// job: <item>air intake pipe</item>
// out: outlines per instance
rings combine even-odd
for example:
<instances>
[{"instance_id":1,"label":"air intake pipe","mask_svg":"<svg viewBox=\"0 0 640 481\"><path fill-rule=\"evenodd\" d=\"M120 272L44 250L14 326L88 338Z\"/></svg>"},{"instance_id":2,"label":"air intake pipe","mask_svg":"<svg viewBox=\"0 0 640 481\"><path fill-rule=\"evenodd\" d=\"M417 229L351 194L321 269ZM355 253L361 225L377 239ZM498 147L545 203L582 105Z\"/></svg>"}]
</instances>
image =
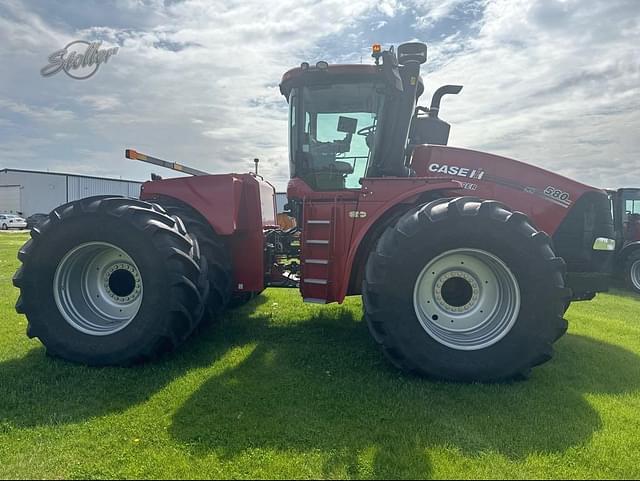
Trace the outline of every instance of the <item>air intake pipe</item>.
<instances>
[{"instance_id":1,"label":"air intake pipe","mask_svg":"<svg viewBox=\"0 0 640 481\"><path fill-rule=\"evenodd\" d=\"M383 68L388 72L387 77L392 78L391 73L401 79L394 92L387 96L381 120L378 126L379 135L376 141L376 152L374 166L371 172L372 176L390 176L407 177L412 175L412 171L405 165L405 151L414 110L416 103L416 96L421 65L427 60L427 47L424 43L413 42L400 45L397 50L397 58L393 51L388 52L387 58L383 57Z\"/></svg>"}]
</instances>

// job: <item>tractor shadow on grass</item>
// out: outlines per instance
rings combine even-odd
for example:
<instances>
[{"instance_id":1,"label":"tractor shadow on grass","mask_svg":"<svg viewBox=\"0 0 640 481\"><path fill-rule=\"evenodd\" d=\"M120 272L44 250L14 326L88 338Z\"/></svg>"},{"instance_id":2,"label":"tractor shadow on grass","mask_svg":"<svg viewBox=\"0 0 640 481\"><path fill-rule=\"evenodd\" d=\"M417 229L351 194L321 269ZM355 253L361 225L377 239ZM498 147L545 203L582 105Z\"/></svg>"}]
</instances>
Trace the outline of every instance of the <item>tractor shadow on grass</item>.
<instances>
[{"instance_id":1,"label":"tractor shadow on grass","mask_svg":"<svg viewBox=\"0 0 640 481\"><path fill-rule=\"evenodd\" d=\"M0 433L8 427L35 427L45 425L56 425L80 422L94 417L123 412L132 407L146 401L170 383L195 368L209 366L222 357L233 345L233 340L229 338L229 327L239 313L233 309L215 326L203 328L176 353L169 354L153 363L125 368L93 368L74 364L46 356L44 348L40 346L31 350L23 357L0 363ZM264 299L256 298L243 310L252 309L263 303Z\"/></svg>"},{"instance_id":2,"label":"tractor shadow on grass","mask_svg":"<svg viewBox=\"0 0 640 481\"><path fill-rule=\"evenodd\" d=\"M362 476L362 460L371 457L374 472L365 475L389 479L428 475L431 470L426 448L457 449L466 455L479 455L492 450L517 461L533 453L559 453L588 441L602 426L601 418L585 398L587 394L630 394L640 389L640 357L622 348L580 336L568 335L557 344L557 354L552 362L535 370L530 381L497 385L464 385L435 382L399 374L384 361L370 339L366 328L347 309L336 309L289 326L270 326L267 318L245 319L234 340L236 344L254 343L258 346L238 365L209 380L175 414L170 432L188 450L197 455L215 454L230 459L258 448L279 452L325 456L324 477Z\"/></svg>"},{"instance_id":3,"label":"tractor shadow on grass","mask_svg":"<svg viewBox=\"0 0 640 481\"><path fill-rule=\"evenodd\" d=\"M640 295L628 289L623 283L619 282L607 293L609 294L629 299L640 300Z\"/></svg>"}]
</instances>

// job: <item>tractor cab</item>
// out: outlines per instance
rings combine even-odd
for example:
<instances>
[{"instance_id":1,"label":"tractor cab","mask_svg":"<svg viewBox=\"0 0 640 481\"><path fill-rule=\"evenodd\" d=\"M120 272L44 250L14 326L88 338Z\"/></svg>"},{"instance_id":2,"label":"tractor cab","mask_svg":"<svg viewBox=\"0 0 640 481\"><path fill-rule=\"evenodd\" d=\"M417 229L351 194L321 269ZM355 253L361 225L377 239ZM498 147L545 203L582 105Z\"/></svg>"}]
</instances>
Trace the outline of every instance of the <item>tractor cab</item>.
<instances>
[{"instance_id":1,"label":"tractor cab","mask_svg":"<svg viewBox=\"0 0 640 481\"><path fill-rule=\"evenodd\" d=\"M615 265L615 269L618 275L623 278L630 289L640 294L640 188L622 188L615 190L607 190L611 204L617 240L617 245Z\"/></svg>"},{"instance_id":2,"label":"tractor cab","mask_svg":"<svg viewBox=\"0 0 640 481\"><path fill-rule=\"evenodd\" d=\"M348 77L339 71L321 76L317 80L293 89L290 95L290 168L292 177L300 177L316 190L338 190L350 188L359 188L359 179L366 176L367 169L375 150L376 130L384 102L384 84L379 77L366 71L354 77Z\"/></svg>"},{"instance_id":3,"label":"tractor cab","mask_svg":"<svg viewBox=\"0 0 640 481\"><path fill-rule=\"evenodd\" d=\"M420 74L420 65L426 61L427 49L425 44L413 42L400 45L396 53L393 49L384 52L377 44L373 50L376 65L330 65L323 61L311 66L306 62L284 74L280 88L289 103L289 145L291 178L302 178L313 190L328 191L360 188L360 179L385 176L408 177L415 175L408 166L411 148L419 142L446 144L443 140L443 123L448 137L448 125L437 118L437 109L416 108L416 102L425 89ZM437 104L444 93L458 93L454 91L438 91Z\"/></svg>"},{"instance_id":4,"label":"tractor cab","mask_svg":"<svg viewBox=\"0 0 640 481\"><path fill-rule=\"evenodd\" d=\"M640 189L636 188L623 188L610 193L613 199L614 213L614 218L618 227L618 231L622 233L624 244L640 241Z\"/></svg>"}]
</instances>

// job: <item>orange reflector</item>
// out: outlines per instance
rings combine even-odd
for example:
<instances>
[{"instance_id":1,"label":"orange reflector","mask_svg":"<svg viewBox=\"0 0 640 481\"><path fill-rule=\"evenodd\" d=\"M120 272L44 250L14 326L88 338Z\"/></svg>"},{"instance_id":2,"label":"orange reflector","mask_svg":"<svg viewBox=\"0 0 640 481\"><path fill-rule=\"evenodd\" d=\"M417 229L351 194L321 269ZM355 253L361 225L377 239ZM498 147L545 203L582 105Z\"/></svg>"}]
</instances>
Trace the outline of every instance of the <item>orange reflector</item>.
<instances>
[{"instance_id":1,"label":"orange reflector","mask_svg":"<svg viewBox=\"0 0 640 481\"><path fill-rule=\"evenodd\" d=\"M382 49L380 44L374 44L372 47L373 54L374 53L379 53L383 50Z\"/></svg>"},{"instance_id":2,"label":"orange reflector","mask_svg":"<svg viewBox=\"0 0 640 481\"><path fill-rule=\"evenodd\" d=\"M136 151L132 149L126 149L125 152L125 157L129 159L136 160L143 160L141 161L147 160L147 156Z\"/></svg>"}]
</instances>

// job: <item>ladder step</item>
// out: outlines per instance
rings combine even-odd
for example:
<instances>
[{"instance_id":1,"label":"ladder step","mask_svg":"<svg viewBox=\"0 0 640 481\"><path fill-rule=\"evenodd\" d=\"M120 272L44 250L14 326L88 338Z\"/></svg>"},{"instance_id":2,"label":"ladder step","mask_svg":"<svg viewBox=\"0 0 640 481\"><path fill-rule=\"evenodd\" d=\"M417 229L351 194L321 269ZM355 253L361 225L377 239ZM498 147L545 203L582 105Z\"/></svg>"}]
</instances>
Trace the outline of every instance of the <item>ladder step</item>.
<instances>
[{"instance_id":1,"label":"ladder step","mask_svg":"<svg viewBox=\"0 0 640 481\"><path fill-rule=\"evenodd\" d=\"M318 279L311 278L307 279L304 279L304 282L309 284L326 285L327 285L328 281L329 280L323 279Z\"/></svg>"},{"instance_id":2,"label":"ladder step","mask_svg":"<svg viewBox=\"0 0 640 481\"><path fill-rule=\"evenodd\" d=\"M311 239L306 241L306 244L317 245L327 245L329 244L329 240L313 240Z\"/></svg>"},{"instance_id":3,"label":"ladder step","mask_svg":"<svg viewBox=\"0 0 640 481\"><path fill-rule=\"evenodd\" d=\"M324 265L328 265L329 263L329 261L325 259L306 259L304 262L307 264L313 264Z\"/></svg>"},{"instance_id":4,"label":"ladder step","mask_svg":"<svg viewBox=\"0 0 640 481\"><path fill-rule=\"evenodd\" d=\"M330 224L330 220L307 220L307 224L318 225L328 225Z\"/></svg>"},{"instance_id":5,"label":"ladder step","mask_svg":"<svg viewBox=\"0 0 640 481\"><path fill-rule=\"evenodd\" d=\"M312 298L305 298L302 300L306 303L325 304L327 303L326 299Z\"/></svg>"}]
</instances>

